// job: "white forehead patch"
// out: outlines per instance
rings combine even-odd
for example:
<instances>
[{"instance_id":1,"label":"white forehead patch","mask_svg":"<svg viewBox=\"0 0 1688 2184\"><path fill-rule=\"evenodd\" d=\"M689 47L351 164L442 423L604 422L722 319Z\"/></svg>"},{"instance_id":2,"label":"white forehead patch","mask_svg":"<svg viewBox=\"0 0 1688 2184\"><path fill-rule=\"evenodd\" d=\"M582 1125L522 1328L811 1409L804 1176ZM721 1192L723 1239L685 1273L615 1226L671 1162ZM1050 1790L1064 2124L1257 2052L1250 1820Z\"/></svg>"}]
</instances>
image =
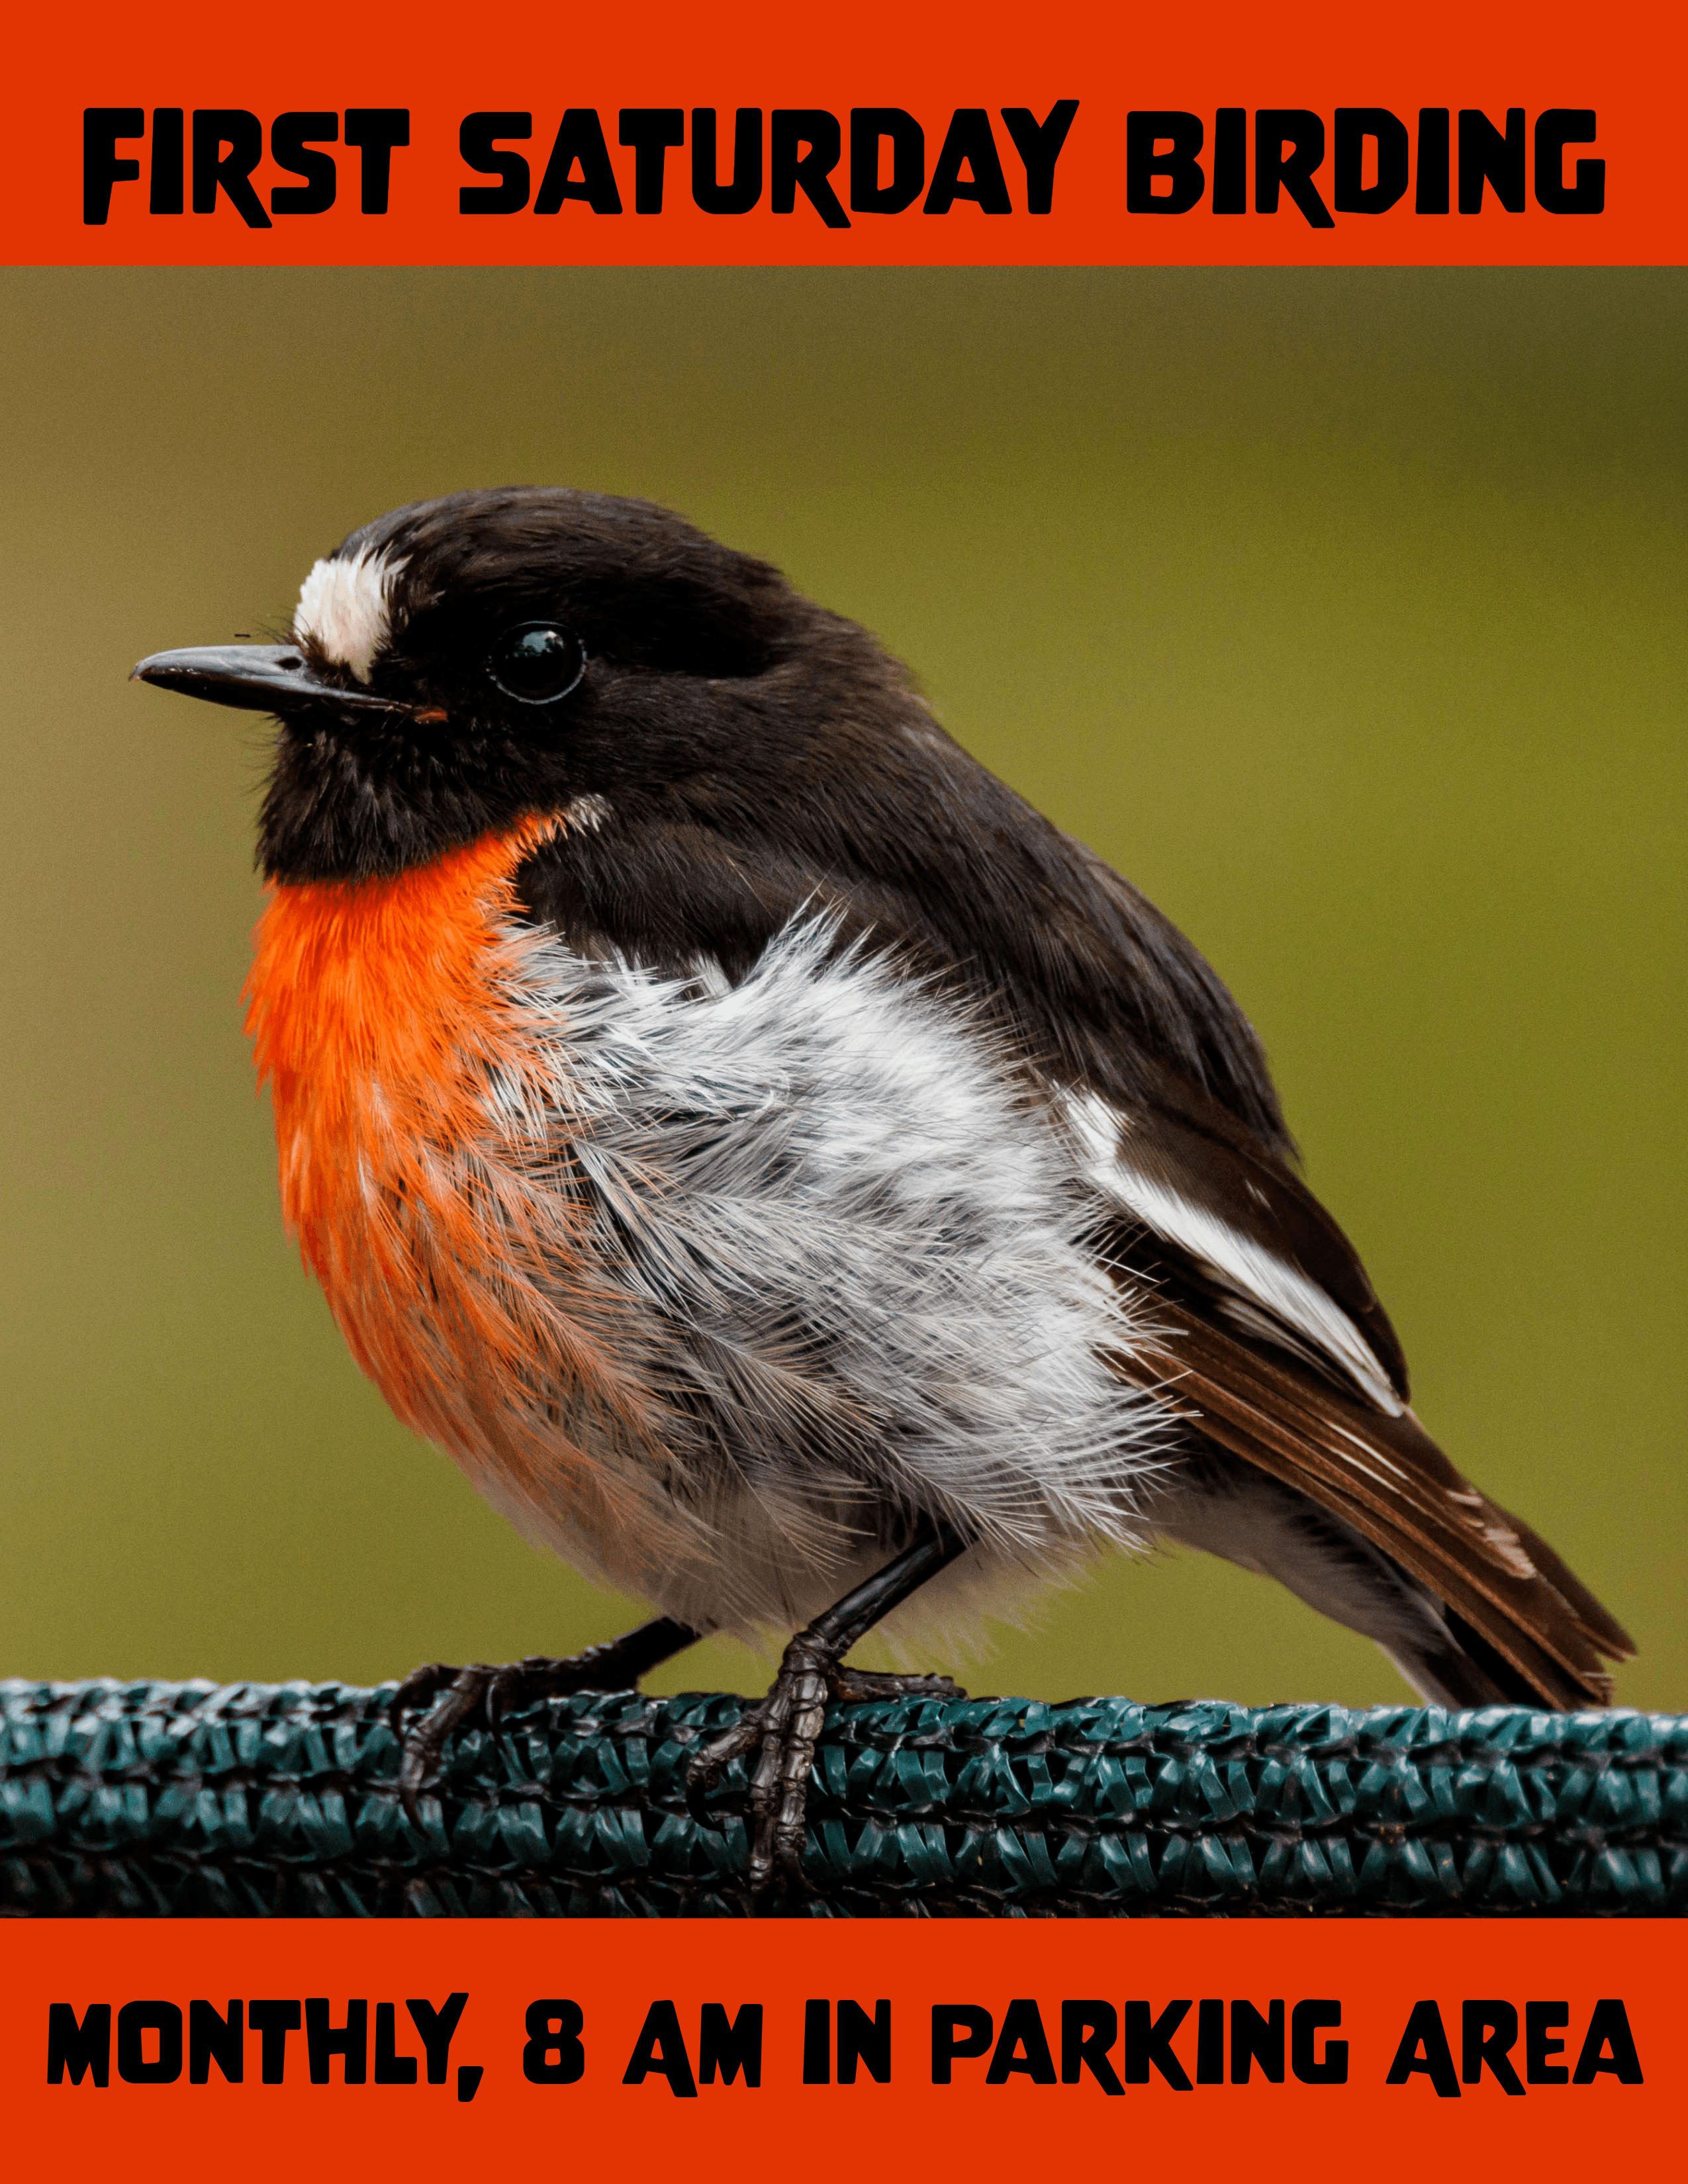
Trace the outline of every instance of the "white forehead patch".
<instances>
[{"instance_id":1,"label":"white forehead patch","mask_svg":"<svg viewBox=\"0 0 1688 2184\"><path fill-rule=\"evenodd\" d=\"M318 560L304 581L292 621L296 640L313 643L331 660L350 668L358 681L368 682L373 662L390 637L389 602L392 584L404 565L403 560L387 560L381 553L365 549L346 559Z\"/></svg>"}]
</instances>

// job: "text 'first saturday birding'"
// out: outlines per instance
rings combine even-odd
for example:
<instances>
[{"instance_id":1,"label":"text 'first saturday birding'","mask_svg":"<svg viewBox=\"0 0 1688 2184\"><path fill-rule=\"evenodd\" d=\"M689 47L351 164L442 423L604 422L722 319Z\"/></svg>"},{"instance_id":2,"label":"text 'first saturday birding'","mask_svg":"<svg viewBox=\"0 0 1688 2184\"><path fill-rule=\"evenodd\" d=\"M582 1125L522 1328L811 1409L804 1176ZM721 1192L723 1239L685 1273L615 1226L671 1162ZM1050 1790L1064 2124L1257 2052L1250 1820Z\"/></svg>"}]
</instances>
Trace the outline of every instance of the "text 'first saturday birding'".
<instances>
[{"instance_id":1,"label":"text 'first saturday birding'","mask_svg":"<svg viewBox=\"0 0 1688 2184\"><path fill-rule=\"evenodd\" d=\"M1182 1542L1264 1574L1384 1648L1426 1698L1449 1703L1602 1704L1630 1639L1542 1540L1464 1480L1416 1420L1397 1338L1352 1248L1306 1189L1255 1034L1204 959L1129 883L969 758L869 634L657 506L561 489L510 488L401 508L358 530L306 577L290 642L160 653L135 671L156 686L277 717L259 842L270 894L249 988L249 1025L276 1107L283 1209L357 1358L404 1422L442 1446L525 1535L655 1607L653 1621L574 1660L415 1672L402 1785L414 1808L454 1725L531 1696L622 1686L706 1632L795 1634L769 1696L695 1759L691 1795L706 1814L734 1758L749 1766L752 1888L800 1888L805 1789L828 1698L950 1685L843 1669L850 1647L896 1610L906 1631L967 1621L1103 1547Z\"/></svg>"},{"instance_id":2,"label":"text 'first saturday birding'","mask_svg":"<svg viewBox=\"0 0 1688 2184\"><path fill-rule=\"evenodd\" d=\"M955 108L933 130L904 107L763 109L568 107L557 121L527 110L475 111L454 124L462 174L452 209L465 219L521 214L652 218L678 205L727 219L765 210L842 230L887 215L1048 216L1055 208L1058 163L1072 135L1081 102L1063 98L1039 118L1032 107ZM1606 209L1606 158L1580 155L1596 143L1599 115L1592 107L1505 108L1496 120L1480 108L1422 107L1409 120L1384 107L1308 108L1131 110L1105 125L1116 134L1105 168L1107 209L1133 216L1296 213L1312 228L1329 229L1348 216L1523 214L1530 203L1554 215L1597 215ZM405 189L400 156L413 141L409 108L352 108L340 112L215 109L90 107L83 112L83 225L233 210L249 230L331 211L341 200L337 146L343 142L361 215L384 216ZM1095 167L1063 195L1062 205L1095 210Z\"/></svg>"}]
</instances>

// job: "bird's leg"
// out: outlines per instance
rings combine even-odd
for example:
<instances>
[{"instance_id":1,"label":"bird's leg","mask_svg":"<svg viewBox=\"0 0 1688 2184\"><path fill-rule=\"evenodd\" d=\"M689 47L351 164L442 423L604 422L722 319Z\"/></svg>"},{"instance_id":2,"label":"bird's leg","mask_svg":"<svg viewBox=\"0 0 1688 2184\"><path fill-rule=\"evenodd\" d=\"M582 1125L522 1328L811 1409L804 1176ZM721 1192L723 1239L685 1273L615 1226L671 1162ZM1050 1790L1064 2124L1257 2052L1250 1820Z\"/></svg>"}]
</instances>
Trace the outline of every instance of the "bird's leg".
<instances>
[{"instance_id":1,"label":"bird's leg","mask_svg":"<svg viewBox=\"0 0 1688 2184\"><path fill-rule=\"evenodd\" d=\"M643 1674L699 1640L700 1632L672 1618L658 1617L610 1641L561 1659L536 1656L499 1667L474 1663L460 1668L435 1663L417 1668L400 1684L389 1705L388 1720L402 1745L398 1787L405 1811L419 1826L418 1799L436 1779L439 1760L450 1735L477 1713L496 1736L503 1716L513 1708L544 1697L635 1688ZM405 1729L403 1718L426 1709L421 1719Z\"/></svg>"},{"instance_id":2,"label":"bird's leg","mask_svg":"<svg viewBox=\"0 0 1688 2184\"><path fill-rule=\"evenodd\" d=\"M944 1676L872 1674L840 1668L843 1657L871 1628L966 1549L967 1540L945 1522L928 1519L912 1546L794 1637L785 1650L778 1675L765 1699L746 1710L737 1725L699 1749L688 1774L688 1802L696 1819L709 1824L703 1801L733 1758L757 1752L749 1791L753 1835L747 1877L753 1898L766 1892L777 1878L799 1893L809 1892L800 1864L808 1783L828 1698L845 1700L899 1696L961 1696L957 1685Z\"/></svg>"}]
</instances>

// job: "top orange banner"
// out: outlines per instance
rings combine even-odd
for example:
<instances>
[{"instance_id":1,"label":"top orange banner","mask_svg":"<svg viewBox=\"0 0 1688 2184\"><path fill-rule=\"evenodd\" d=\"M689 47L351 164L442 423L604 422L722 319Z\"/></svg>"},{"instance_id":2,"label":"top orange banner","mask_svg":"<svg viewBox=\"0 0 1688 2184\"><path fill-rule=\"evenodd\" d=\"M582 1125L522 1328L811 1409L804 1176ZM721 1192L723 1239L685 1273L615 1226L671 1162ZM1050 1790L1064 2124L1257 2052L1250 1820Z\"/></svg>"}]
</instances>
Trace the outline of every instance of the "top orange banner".
<instances>
[{"instance_id":1,"label":"top orange banner","mask_svg":"<svg viewBox=\"0 0 1688 2184\"><path fill-rule=\"evenodd\" d=\"M1688 182L1668 87L1680 80L1684 20L1680 8L1429 5L1362 14L1351 8L896 7L875 0L823 10L654 5L588 14L515 0L495 11L295 2L281 18L209 5L39 14L12 33L13 100L4 141L4 259L16 264L1656 264L1680 262L1688 237Z\"/></svg>"}]
</instances>

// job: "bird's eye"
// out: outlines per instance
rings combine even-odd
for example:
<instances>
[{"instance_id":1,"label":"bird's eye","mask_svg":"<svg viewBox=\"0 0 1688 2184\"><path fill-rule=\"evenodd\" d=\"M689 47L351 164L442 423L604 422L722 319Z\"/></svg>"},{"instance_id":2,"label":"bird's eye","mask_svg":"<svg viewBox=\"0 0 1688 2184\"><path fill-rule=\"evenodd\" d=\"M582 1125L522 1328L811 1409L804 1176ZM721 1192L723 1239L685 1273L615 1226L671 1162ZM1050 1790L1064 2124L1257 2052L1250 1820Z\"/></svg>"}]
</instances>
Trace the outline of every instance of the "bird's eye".
<instances>
[{"instance_id":1,"label":"bird's eye","mask_svg":"<svg viewBox=\"0 0 1688 2184\"><path fill-rule=\"evenodd\" d=\"M510 697L530 705L549 705L560 699L576 687L584 672L586 659L583 645L571 632L554 624L536 622L515 627L499 638L487 662L487 672L495 686Z\"/></svg>"}]
</instances>

